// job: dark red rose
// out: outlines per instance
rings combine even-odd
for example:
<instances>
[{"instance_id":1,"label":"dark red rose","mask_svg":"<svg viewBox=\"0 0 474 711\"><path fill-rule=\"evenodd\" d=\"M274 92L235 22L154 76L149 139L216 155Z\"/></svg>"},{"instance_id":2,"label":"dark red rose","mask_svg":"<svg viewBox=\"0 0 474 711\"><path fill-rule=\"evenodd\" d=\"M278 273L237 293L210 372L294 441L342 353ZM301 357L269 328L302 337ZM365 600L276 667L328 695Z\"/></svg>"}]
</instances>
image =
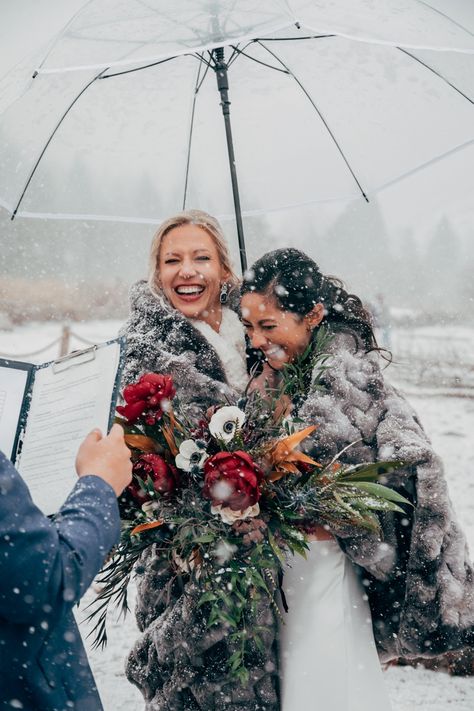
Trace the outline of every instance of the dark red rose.
<instances>
[{"instance_id":1,"label":"dark red rose","mask_svg":"<svg viewBox=\"0 0 474 711\"><path fill-rule=\"evenodd\" d=\"M153 482L154 488L157 492L164 495L169 494L174 490L178 482L178 474L176 469L168 464L160 455L150 453L142 455L133 463L133 477L132 482L127 488L127 490L136 502L141 504L152 499L151 497L141 489L136 477L146 482L150 477Z\"/></svg>"},{"instance_id":2,"label":"dark red rose","mask_svg":"<svg viewBox=\"0 0 474 711\"><path fill-rule=\"evenodd\" d=\"M131 424L137 421L140 417L144 416L146 424L151 425L155 424L161 417L163 413L162 403L163 399L168 401L172 399L176 393L171 376L154 373L146 373L141 377L137 383L126 386L123 392L123 396L126 403L126 406L117 406L117 411Z\"/></svg>"},{"instance_id":3,"label":"dark red rose","mask_svg":"<svg viewBox=\"0 0 474 711\"><path fill-rule=\"evenodd\" d=\"M263 479L263 473L247 453L241 451L229 452L220 452L208 459L204 466L204 482L203 495L212 501L212 504L226 506L235 511L242 511L256 503L260 497L260 484Z\"/></svg>"}]
</instances>

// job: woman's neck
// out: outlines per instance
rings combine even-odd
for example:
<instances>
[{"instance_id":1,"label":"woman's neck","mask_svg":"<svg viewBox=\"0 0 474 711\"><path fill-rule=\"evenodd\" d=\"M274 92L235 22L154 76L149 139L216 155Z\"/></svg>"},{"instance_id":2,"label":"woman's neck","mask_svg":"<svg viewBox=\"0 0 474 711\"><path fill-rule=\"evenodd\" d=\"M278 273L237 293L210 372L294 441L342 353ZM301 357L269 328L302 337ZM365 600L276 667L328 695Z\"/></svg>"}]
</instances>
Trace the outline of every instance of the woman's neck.
<instances>
[{"instance_id":1,"label":"woman's neck","mask_svg":"<svg viewBox=\"0 0 474 711\"><path fill-rule=\"evenodd\" d=\"M200 320L208 324L215 332L219 333L222 321L222 306L219 302L219 305L202 314L200 314L197 320Z\"/></svg>"}]
</instances>

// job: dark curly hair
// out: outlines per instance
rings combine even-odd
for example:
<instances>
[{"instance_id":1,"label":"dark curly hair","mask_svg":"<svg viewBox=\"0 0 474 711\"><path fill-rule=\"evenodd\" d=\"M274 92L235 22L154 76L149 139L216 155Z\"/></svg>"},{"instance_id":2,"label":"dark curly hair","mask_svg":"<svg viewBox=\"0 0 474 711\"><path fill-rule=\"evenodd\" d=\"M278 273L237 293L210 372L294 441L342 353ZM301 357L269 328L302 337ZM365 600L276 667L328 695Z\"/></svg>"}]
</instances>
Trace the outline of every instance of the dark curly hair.
<instances>
[{"instance_id":1,"label":"dark curly hair","mask_svg":"<svg viewBox=\"0 0 474 711\"><path fill-rule=\"evenodd\" d=\"M303 252L294 248L284 248L267 253L257 260L245 275L241 290L242 295L252 292L272 296L283 310L304 316L308 314L316 304L323 303L325 314L321 325L327 325L331 330L348 331L362 340L366 351L381 350L378 346L374 333L370 314L364 307L359 297L346 291L342 282L336 278L323 275L315 262Z\"/></svg>"}]
</instances>

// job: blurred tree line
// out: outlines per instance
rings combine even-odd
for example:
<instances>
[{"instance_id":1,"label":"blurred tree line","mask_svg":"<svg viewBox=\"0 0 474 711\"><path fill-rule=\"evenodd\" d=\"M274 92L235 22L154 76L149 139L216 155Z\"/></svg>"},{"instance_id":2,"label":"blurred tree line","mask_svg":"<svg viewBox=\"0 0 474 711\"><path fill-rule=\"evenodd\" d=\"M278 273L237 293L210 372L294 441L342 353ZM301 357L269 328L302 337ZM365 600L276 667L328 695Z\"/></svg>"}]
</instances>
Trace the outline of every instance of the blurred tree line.
<instances>
[{"instance_id":1,"label":"blurred tree line","mask_svg":"<svg viewBox=\"0 0 474 711\"><path fill-rule=\"evenodd\" d=\"M371 304L381 295L391 309L406 309L424 313L429 319L457 318L470 321L474 296L473 268L474 264L474 244L458 234L447 218L441 219L427 240L422 245L415 234L407 229L395 235L386 223L376 201L368 206L361 201L351 204L330 224L319 221L317 207L310 212L295 209L287 215L258 216L244 220L249 264L266 250L292 245L305 250L318 262L323 272L342 278L349 289ZM20 220L12 222L3 210L0 215L0 312L6 313L16 322L32 319L125 318L128 307L128 290L131 283L146 276L149 247L155 230L155 226L123 223L43 220ZM238 266L237 238L230 222L224 225L235 262Z\"/></svg>"}]
</instances>

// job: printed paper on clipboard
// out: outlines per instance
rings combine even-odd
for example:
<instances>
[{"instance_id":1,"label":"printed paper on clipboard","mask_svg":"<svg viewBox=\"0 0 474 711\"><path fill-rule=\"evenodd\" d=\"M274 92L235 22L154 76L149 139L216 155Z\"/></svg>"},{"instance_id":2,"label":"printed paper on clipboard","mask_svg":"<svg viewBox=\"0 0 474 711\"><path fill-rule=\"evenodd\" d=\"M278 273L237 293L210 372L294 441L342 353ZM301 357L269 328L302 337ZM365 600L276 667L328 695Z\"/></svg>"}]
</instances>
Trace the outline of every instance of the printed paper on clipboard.
<instances>
[{"instance_id":1,"label":"printed paper on clipboard","mask_svg":"<svg viewBox=\"0 0 474 711\"><path fill-rule=\"evenodd\" d=\"M16 466L29 488L34 502L47 515L54 513L59 509L76 482L75 459L78 448L85 436L94 428L99 427L105 435L113 421L123 361L123 339L117 339L74 353L53 362L35 366L30 388L24 400L24 409L18 427L20 432L16 456ZM16 368L11 360L11 367Z\"/></svg>"}]
</instances>

